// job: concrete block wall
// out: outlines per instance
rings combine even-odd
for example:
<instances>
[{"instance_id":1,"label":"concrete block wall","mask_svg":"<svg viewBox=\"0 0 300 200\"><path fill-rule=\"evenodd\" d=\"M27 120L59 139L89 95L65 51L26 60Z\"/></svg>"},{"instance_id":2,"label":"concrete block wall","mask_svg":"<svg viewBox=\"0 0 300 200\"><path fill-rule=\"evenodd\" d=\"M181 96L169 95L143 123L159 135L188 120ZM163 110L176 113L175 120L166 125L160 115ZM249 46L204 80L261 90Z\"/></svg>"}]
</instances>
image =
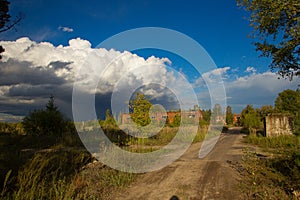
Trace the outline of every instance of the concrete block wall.
<instances>
[{"instance_id":1,"label":"concrete block wall","mask_svg":"<svg viewBox=\"0 0 300 200\"><path fill-rule=\"evenodd\" d=\"M265 117L265 131L266 137L272 137L282 135L292 135L293 133L293 118L289 115L287 114L278 113L274 114L271 114Z\"/></svg>"}]
</instances>

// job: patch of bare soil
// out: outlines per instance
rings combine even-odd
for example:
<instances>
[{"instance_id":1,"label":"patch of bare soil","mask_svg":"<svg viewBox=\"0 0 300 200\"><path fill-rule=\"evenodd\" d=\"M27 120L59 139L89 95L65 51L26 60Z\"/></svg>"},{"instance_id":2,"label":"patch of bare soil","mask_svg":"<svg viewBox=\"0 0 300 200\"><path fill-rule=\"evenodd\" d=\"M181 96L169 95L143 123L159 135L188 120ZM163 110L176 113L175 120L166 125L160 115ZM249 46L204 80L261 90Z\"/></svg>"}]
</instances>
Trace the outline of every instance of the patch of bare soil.
<instances>
[{"instance_id":1,"label":"patch of bare soil","mask_svg":"<svg viewBox=\"0 0 300 200\"><path fill-rule=\"evenodd\" d=\"M118 192L111 198L120 200L131 199L167 200L174 196L181 200L192 199L196 200L209 199L241 199L237 186L236 186L239 180L238 172L232 168L230 163L235 162L240 160L242 156L242 150L245 146L242 142L243 135L240 133L238 128L231 128L227 134L222 134L213 150L203 159L199 159L198 156L201 145L201 143L193 144L182 157L170 165L160 170L140 175L138 179L127 188Z\"/></svg>"}]
</instances>

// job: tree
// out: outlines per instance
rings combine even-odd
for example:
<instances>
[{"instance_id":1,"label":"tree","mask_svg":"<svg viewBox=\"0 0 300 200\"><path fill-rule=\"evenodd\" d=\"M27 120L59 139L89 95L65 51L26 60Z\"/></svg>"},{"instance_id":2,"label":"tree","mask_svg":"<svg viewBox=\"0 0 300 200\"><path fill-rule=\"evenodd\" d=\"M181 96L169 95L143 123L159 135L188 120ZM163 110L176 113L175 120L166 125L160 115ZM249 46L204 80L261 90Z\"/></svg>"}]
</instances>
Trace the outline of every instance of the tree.
<instances>
[{"instance_id":1,"label":"tree","mask_svg":"<svg viewBox=\"0 0 300 200\"><path fill-rule=\"evenodd\" d=\"M171 124L175 127L179 127L181 123L181 116L180 116L177 114L175 114L173 124Z\"/></svg>"},{"instance_id":2,"label":"tree","mask_svg":"<svg viewBox=\"0 0 300 200\"><path fill-rule=\"evenodd\" d=\"M264 105L260 108L256 109L257 114L259 115L261 123L262 122L264 122L265 117L270 114L275 112L275 111L272 105Z\"/></svg>"},{"instance_id":3,"label":"tree","mask_svg":"<svg viewBox=\"0 0 300 200\"><path fill-rule=\"evenodd\" d=\"M10 2L6 0L0 0L0 33L3 32L7 31L15 27L23 18L23 14L21 13L13 20L11 20L11 15L9 13L9 6Z\"/></svg>"},{"instance_id":4,"label":"tree","mask_svg":"<svg viewBox=\"0 0 300 200\"><path fill-rule=\"evenodd\" d=\"M23 119L22 124L26 133L28 134L41 135L57 135L62 136L62 135L66 130L66 126L68 122L64 117L63 115L58 109L55 105L53 96L51 96L46 106L46 110L40 109L42 110L35 110Z\"/></svg>"},{"instance_id":5,"label":"tree","mask_svg":"<svg viewBox=\"0 0 300 200\"><path fill-rule=\"evenodd\" d=\"M209 124L211 117L211 110L210 109L208 110L202 110L202 114L203 118L202 118L205 122L209 122L207 123Z\"/></svg>"},{"instance_id":6,"label":"tree","mask_svg":"<svg viewBox=\"0 0 300 200\"><path fill-rule=\"evenodd\" d=\"M221 105L219 104L215 104L215 105L211 114L213 122L220 123L222 122L224 118L223 119L223 114Z\"/></svg>"},{"instance_id":7,"label":"tree","mask_svg":"<svg viewBox=\"0 0 300 200\"><path fill-rule=\"evenodd\" d=\"M208 110L201 110L202 114L202 118L200 118L199 123L200 127L208 126L210 124L211 116L211 111L210 109Z\"/></svg>"},{"instance_id":8,"label":"tree","mask_svg":"<svg viewBox=\"0 0 300 200\"><path fill-rule=\"evenodd\" d=\"M255 43L256 47L256 50L261 51L263 56L273 58L270 67L273 71L277 69L278 74L283 77L288 77L292 79L294 75L300 76L300 67L299 63L300 57L300 6L299 0L237 0L238 6L242 7L247 11L251 11L250 24L254 29L253 37L260 39Z\"/></svg>"},{"instance_id":9,"label":"tree","mask_svg":"<svg viewBox=\"0 0 300 200\"><path fill-rule=\"evenodd\" d=\"M148 99L146 99L145 95L140 93L136 93L136 95L134 99L130 101L130 103L129 105L132 121L141 126L145 126L149 124L151 121L150 117L149 116L149 111L152 105Z\"/></svg>"},{"instance_id":10,"label":"tree","mask_svg":"<svg viewBox=\"0 0 300 200\"><path fill-rule=\"evenodd\" d=\"M278 112L286 112L291 114L294 116L296 116L300 111L300 91L295 91L288 89L289 90L284 90L284 91L278 94L278 96L275 101L275 110Z\"/></svg>"},{"instance_id":11,"label":"tree","mask_svg":"<svg viewBox=\"0 0 300 200\"><path fill-rule=\"evenodd\" d=\"M6 0L0 0L0 33L3 32L7 31L11 29L23 19L22 14L21 14L17 17L11 22L11 17L9 13L9 5L10 3ZM3 47L1 45L0 47L0 54L4 52L5 51ZM0 56L0 60L2 58L1 54Z\"/></svg>"},{"instance_id":12,"label":"tree","mask_svg":"<svg viewBox=\"0 0 300 200\"><path fill-rule=\"evenodd\" d=\"M275 101L275 108L276 112L279 112L288 113L292 115L294 119L294 133L298 135L300 135L300 90L296 89L298 90L294 91L289 89L288 90L284 90L284 91L278 94L278 96Z\"/></svg>"},{"instance_id":13,"label":"tree","mask_svg":"<svg viewBox=\"0 0 300 200\"><path fill-rule=\"evenodd\" d=\"M54 101L54 97L55 96L51 95L49 100L46 106L46 110L49 111L54 112L58 111L57 105L56 107Z\"/></svg>"},{"instance_id":14,"label":"tree","mask_svg":"<svg viewBox=\"0 0 300 200\"><path fill-rule=\"evenodd\" d=\"M111 112L108 108L106 111L106 117L104 122L103 123L104 126L109 127L117 127L117 124L112 114L111 113Z\"/></svg>"},{"instance_id":15,"label":"tree","mask_svg":"<svg viewBox=\"0 0 300 200\"><path fill-rule=\"evenodd\" d=\"M10 3L6 0L0 0L0 32L6 31L5 30L6 25L9 23L11 17L8 12L9 12L9 5Z\"/></svg>"},{"instance_id":16,"label":"tree","mask_svg":"<svg viewBox=\"0 0 300 200\"><path fill-rule=\"evenodd\" d=\"M255 132L255 129L261 128L262 125L259 114L256 111L253 107L252 105L248 105L242 110L241 115L240 122L243 127L249 129L251 133L252 132Z\"/></svg>"},{"instance_id":17,"label":"tree","mask_svg":"<svg viewBox=\"0 0 300 200\"><path fill-rule=\"evenodd\" d=\"M257 111L259 114L261 118L262 119L269 114L273 113L274 111L274 109L272 105L264 105L259 109L257 109Z\"/></svg>"},{"instance_id":18,"label":"tree","mask_svg":"<svg viewBox=\"0 0 300 200\"><path fill-rule=\"evenodd\" d=\"M228 125L232 125L233 123L233 117L232 108L229 106L227 106L226 111L226 124Z\"/></svg>"}]
</instances>

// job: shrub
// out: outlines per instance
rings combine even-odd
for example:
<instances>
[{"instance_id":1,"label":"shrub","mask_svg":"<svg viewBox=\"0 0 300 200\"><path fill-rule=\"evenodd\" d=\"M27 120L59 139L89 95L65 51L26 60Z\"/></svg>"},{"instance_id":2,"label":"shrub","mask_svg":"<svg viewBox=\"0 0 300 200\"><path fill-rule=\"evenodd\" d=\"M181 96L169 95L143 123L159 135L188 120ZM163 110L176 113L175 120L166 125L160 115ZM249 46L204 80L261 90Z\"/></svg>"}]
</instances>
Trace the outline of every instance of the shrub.
<instances>
[{"instance_id":1,"label":"shrub","mask_svg":"<svg viewBox=\"0 0 300 200\"><path fill-rule=\"evenodd\" d=\"M249 134L250 132L248 128L243 127L240 132L245 134Z\"/></svg>"},{"instance_id":2,"label":"shrub","mask_svg":"<svg viewBox=\"0 0 300 200\"><path fill-rule=\"evenodd\" d=\"M229 130L227 126L223 126L222 131L224 133L228 132L228 130Z\"/></svg>"}]
</instances>

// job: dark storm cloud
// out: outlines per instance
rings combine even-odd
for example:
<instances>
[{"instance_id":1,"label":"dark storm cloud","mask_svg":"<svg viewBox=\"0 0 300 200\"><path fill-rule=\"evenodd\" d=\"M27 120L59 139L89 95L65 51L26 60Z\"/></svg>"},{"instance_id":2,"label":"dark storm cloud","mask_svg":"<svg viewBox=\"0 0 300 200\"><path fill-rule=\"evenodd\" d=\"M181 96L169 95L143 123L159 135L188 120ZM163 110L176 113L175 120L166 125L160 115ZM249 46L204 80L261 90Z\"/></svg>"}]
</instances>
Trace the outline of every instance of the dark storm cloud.
<instances>
[{"instance_id":1,"label":"dark storm cloud","mask_svg":"<svg viewBox=\"0 0 300 200\"><path fill-rule=\"evenodd\" d=\"M72 112L71 108L72 96L72 83L66 82L63 78L59 77L55 74L55 70L64 68L68 69L69 62L52 62L51 64L52 68L36 67L32 67L32 63L24 61L18 61L10 58L7 62L0 62L0 86L8 86L0 98L0 113L7 113L15 115L27 115L29 111L37 109L43 108L47 102L50 95L54 95L58 105L63 112L70 117Z\"/></svg>"},{"instance_id":2,"label":"dark storm cloud","mask_svg":"<svg viewBox=\"0 0 300 200\"><path fill-rule=\"evenodd\" d=\"M55 101L60 110L66 114L70 119L72 115L72 84L58 85L46 85L25 85L11 86L7 95L7 98L17 99L15 100L19 101L34 100L34 102L29 104L12 104L16 106L16 110L22 114L21 110L22 111L31 110L44 107L48 100L51 94L55 97ZM38 99L42 99L39 102Z\"/></svg>"},{"instance_id":3,"label":"dark storm cloud","mask_svg":"<svg viewBox=\"0 0 300 200\"><path fill-rule=\"evenodd\" d=\"M0 111L1 113L5 113L15 115L25 116L26 115L31 111L35 110L36 109L41 109L45 105L45 101L40 99L36 99L34 103L22 103L19 101L24 99L26 98L21 98L16 101L12 102L11 102L7 100L0 100Z\"/></svg>"},{"instance_id":4,"label":"dark storm cloud","mask_svg":"<svg viewBox=\"0 0 300 200\"><path fill-rule=\"evenodd\" d=\"M105 113L107 109L112 110L111 107L111 99L112 93L100 94L99 93L95 95L95 106L97 117L100 119L105 119ZM118 114L117 112L116 114Z\"/></svg>"},{"instance_id":5,"label":"dark storm cloud","mask_svg":"<svg viewBox=\"0 0 300 200\"><path fill-rule=\"evenodd\" d=\"M51 95L51 94L59 96L66 100L67 98L69 101L72 91L72 87L67 85L52 85L48 84L42 85L34 85L21 84L17 85L12 85L8 91L7 96L12 97L21 97L23 96L28 98L41 97L46 97Z\"/></svg>"},{"instance_id":6,"label":"dark storm cloud","mask_svg":"<svg viewBox=\"0 0 300 200\"><path fill-rule=\"evenodd\" d=\"M48 84L59 85L65 83L64 79L56 76L53 69L45 69L41 67L31 67L33 63L23 61L21 62L16 60L10 59L6 62L0 62L0 86L7 85L13 85L22 83L27 84L39 85L44 84Z\"/></svg>"}]
</instances>

